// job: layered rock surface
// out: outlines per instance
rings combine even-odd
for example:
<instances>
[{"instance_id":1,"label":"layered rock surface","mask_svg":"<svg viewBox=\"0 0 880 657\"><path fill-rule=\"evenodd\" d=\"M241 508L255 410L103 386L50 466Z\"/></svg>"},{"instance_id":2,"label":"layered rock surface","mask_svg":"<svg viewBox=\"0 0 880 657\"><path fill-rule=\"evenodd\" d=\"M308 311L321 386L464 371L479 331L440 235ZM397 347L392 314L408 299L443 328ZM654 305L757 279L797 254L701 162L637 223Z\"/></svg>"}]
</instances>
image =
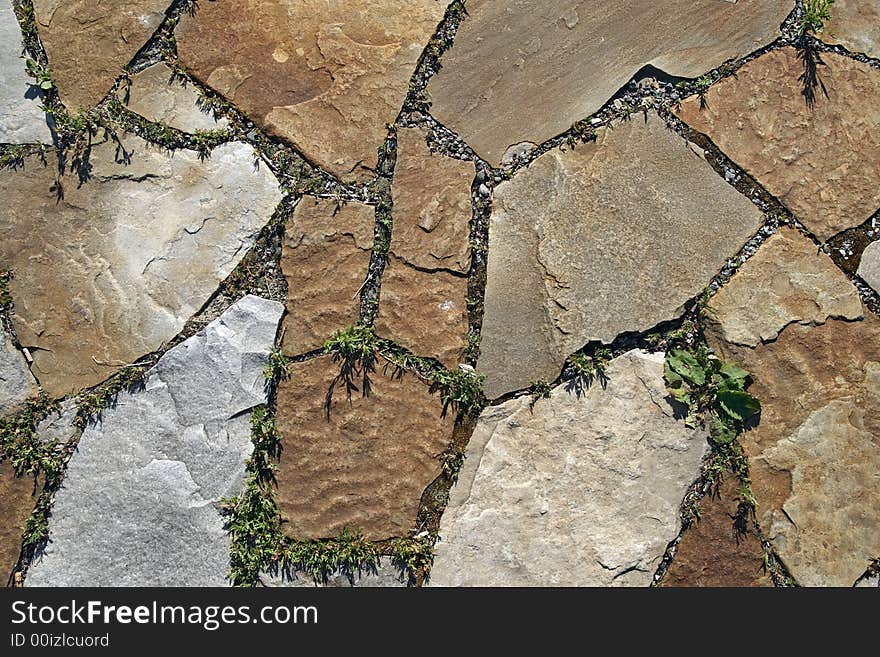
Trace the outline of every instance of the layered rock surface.
<instances>
[{"instance_id":1,"label":"layered rock surface","mask_svg":"<svg viewBox=\"0 0 880 657\"><path fill-rule=\"evenodd\" d=\"M22 354L18 351L4 330L0 326L0 415L5 415L13 412L21 408L29 397L37 394L38 390L33 377Z\"/></svg>"},{"instance_id":2,"label":"layered rock surface","mask_svg":"<svg viewBox=\"0 0 880 657\"><path fill-rule=\"evenodd\" d=\"M301 200L286 223L281 260L282 270L288 284L288 314L284 320L283 349L291 355L302 354L321 347L334 332L353 324L358 320L360 304L359 292L368 274L375 227L375 208L354 202L339 206L335 200L306 198Z\"/></svg>"},{"instance_id":3,"label":"layered rock surface","mask_svg":"<svg viewBox=\"0 0 880 657\"><path fill-rule=\"evenodd\" d=\"M858 270L858 275L869 285L880 294L880 240L872 243L863 251Z\"/></svg>"},{"instance_id":4,"label":"layered rock surface","mask_svg":"<svg viewBox=\"0 0 880 657\"><path fill-rule=\"evenodd\" d=\"M193 151L178 150L172 155L129 135L123 139L131 160L128 165L117 161L117 145L106 142L91 148L89 180L80 185L72 173L56 184L56 168L30 159L23 171L0 171L0 194L7 203L0 217L0 260L16 272L9 288L16 303L13 319L20 342L32 350L34 375L53 397L99 383L117 369L160 347L180 331L186 321L196 313L249 249L262 227L267 223L282 194L267 167L254 168L254 149L238 142L218 146L206 160Z\"/></svg>"},{"instance_id":5,"label":"layered rock surface","mask_svg":"<svg viewBox=\"0 0 880 657\"><path fill-rule=\"evenodd\" d=\"M535 160L527 169L497 187L490 221L487 278L479 371L487 375L486 392L492 398L538 379L553 381L558 375L566 357L593 339L609 343L621 332L647 330L663 321L675 318L758 228L763 217L756 207L722 180L703 159L652 113L602 131L597 141L567 152L551 151Z\"/></svg>"},{"instance_id":6,"label":"layered rock surface","mask_svg":"<svg viewBox=\"0 0 880 657\"><path fill-rule=\"evenodd\" d=\"M229 0L201 4L194 16L184 16L177 30L180 58L197 78L231 100L269 131L292 142L308 159L339 176L367 177L377 164L377 152L386 137L386 124L394 122L406 96L417 61L444 14L446 3L435 0L349 0L343 3L332 0Z\"/></svg>"},{"instance_id":7,"label":"layered rock surface","mask_svg":"<svg viewBox=\"0 0 880 657\"><path fill-rule=\"evenodd\" d=\"M101 101L125 67L161 24L165 11L171 3L167 0L34 0L34 10L40 39L47 53L53 80L66 107L74 112L89 109Z\"/></svg>"},{"instance_id":8,"label":"layered rock surface","mask_svg":"<svg viewBox=\"0 0 880 657\"><path fill-rule=\"evenodd\" d=\"M427 386L408 373L397 377L379 367L370 376L369 394L365 396L362 378L355 374L352 382L359 387L348 398L340 364L328 355L292 366L290 378L279 385L277 407L277 425L282 437L282 454L276 471L277 487L275 498L284 523L282 527L287 535L297 539L337 537L344 529L363 533L366 538L374 540L411 535L423 490L441 473L440 456L452 440L453 414L442 417L439 400L430 396Z\"/></svg>"},{"instance_id":9,"label":"layered rock surface","mask_svg":"<svg viewBox=\"0 0 880 657\"><path fill-rule=\"evenodd\" d=\"M711 87L703 98L692 98L682 103L678 116L695 130L707 134L721 150L762 184L823 241L842 230L860 225L880 207L880 119L880 75L870 65L830 52L816 54L815 72L819 82L811 89L815 100L811 105L805 96L805 59L794 48L786 47L766 54L744 65L736 74Z\"/></svg>"},{"instance_id":10,"label":"layered rock surface","mask_svg":"<svg viewBox=\"0 0 880 657\"><path fill-rule=\"evenodd\" d=\"M720 289L710 302L710 318L719 324L723 338L730 343L753 347L772 340L790 323L820 324L831 318L858 319L862 317L862 306L857 290L827 255L818 251L813 243L793 228L783 227L778 233L770 237L736 274L736 282Z\"/></svg>"},{"instance_id":11,"label":"layered rock surface","mask_svg":"<svg viewBox=\"0 0 880 657\"><path fill-rule=\"evenodd\" d=\"M224 118L217 120L209 113L202 111L199 105L200 95L192 86L185 86L178 81L172 79L172 70L166 65L159 62L132 76L130 84L119 91L120 100L132 111L153 122L162 123L185 132L193 133L199 130L211 130L226 127L229 122Z\"/></svg>"},{"instance_id":12,"label":"layered rock surface","mask_svg":"<svg viewBox=\"0 0 880 657\"><path fill-rule=\"evenodd\" d=\"M21 143L38 142L51 143L52 137L45 113L40 109L42 94L34 79L26 74L25 59L22 55L22 39L19 24L10 3L4 2L0 7L0 143Z\"/></svg>"},{"instance_id":13,"label":"layered rock surface","mask_svg":"<svg viewBox=\"0 0 880 657\"><path fill-rule=\"evenodd\" d=\"M22 535L25 523L35 506L39 492L39 487L32 476L16 477L10 460L2 460L0 464L0 521L0 586L5 586L19 560L22 544Z\"/></svg>"},{"instance_id":14,"label":"layered rock surface","mask_svg":"<svg viewBox=\"0 0 880 657\"><path fill-rule=\"evenodd\" d=\"M831 17L820 36L821 40L843 45L852 52L863 53L874 58L880 58L880 2L876 0L835 0L831 12Z\"/></svg>"},{"instance_id":15,"label":"layered rock surface","mask_svg":"<svg viewBox=\"0 0 880 657\"><path fill-rule=\"evenodd\" d=\"M540 143L562 132L597 110L640 69L649 64L675 76L696 77L732 58L747 54L774 40L793 4L785 0L740 0L736 3L708 0L655 3L637 0L600 4L583 0L474 0L467 5L468 16L459 29L452 49L443 56L443 67L429 85L433 115L459 135L484 158L497 166L508 147L525 142Z\"/></svg>"},{"instance_id":16,"label":"layered rock surface","mask_svg":"<svg viewBox=\"0 0 880 657\"><path fill-rule=\"evenodd\" d=\"M244 484L246 461L252 450L248 410L266 401L263 372L283 310L282 304L249 295L232 306L207 328L166 353L149 373L142 389L121 393L83 433L56 498L50 522L48 547L31 565L26 582L31 586L221 586L227 584L229 539L218 509L221 498L239 494Z\"/></svg>"},{"instance_id":17,"label":"layered rock surface","mask_svg":"<svg viewBox=\"0 0 880 657\"><path fill-rule=\"evenodd\" d=\"M667 545L680 531L679 507L688 486L696 479L707 445L706 436L675 419L662 378L663 355L632 351L612 361L607 370L608 388L595 384L579 397L562 384L531 408L531 399L525 396L484 410L466 452L464 465L441 522L430 584L445 586L648 586Z\"/></svg>"}]
</instances>

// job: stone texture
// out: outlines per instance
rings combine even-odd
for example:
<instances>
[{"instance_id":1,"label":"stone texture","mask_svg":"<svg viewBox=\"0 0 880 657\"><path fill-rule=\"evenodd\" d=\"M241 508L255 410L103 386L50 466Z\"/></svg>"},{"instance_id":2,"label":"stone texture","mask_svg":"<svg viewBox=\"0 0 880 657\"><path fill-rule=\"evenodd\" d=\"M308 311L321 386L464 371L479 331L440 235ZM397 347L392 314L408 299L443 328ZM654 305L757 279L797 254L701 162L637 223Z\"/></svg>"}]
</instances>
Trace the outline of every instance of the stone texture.
<instances>
[{"instance_id":1,"label":"stone texture","mask_svg":"<svg viewBox=\"0 0 880 657\"><path fill-rule=\"evenodd\" d=\"M719 324L722 337L728 342L752 347L776 338L780 331L793 322L804 324L822 324L829 318L858 319L862 317L862 305L857 290L829 257L819 251L813 243L793 228L783 227L778 233L770 237L736 274L734 282L720 289L710 302L710 317Z\"/></svg>"},{"instance_id":2,"label":"stone texture","mask_svg":"<svg viewBox=\"0 0 880 657\"><path fill-rule=\"evenodd\" d=\"M362 532L370 541L410 535L414 528L420 499L424 488L440 474L441 464L439 458L452 439L453 420L452 413L441 419L440 401L429 394L427 386L408 374L398 378L380 367L372 374L369 397L356 390L348 401L344 383L339 379L341 365L328 356L293 365L290 378L279 385L276 421L282 436L282 454L276 473L278 487L275 498L284 521L285 534L298 539L337 537L343 529ZM332 390L329 413L326 404Z\"/></svg>"},{"instance_id":3,"label":"stone texture","mask_svg":"<svg viewBox=\"0 0 880 657\"><path fill-rule=\"evenodd\" d=\"M185 86L172 78L172 70L163 63L158 63L132 76L130 86L119 91L120 100L132 111L153 122L162 123L186 132L193 133L198 130L212 130L228 126L228 121L224 118L216 121L211 113L204 112L199 106L200 96L194 86Z\"/></svg>"},{"instance_id":4,"label":"stone texture","mask_svg":"<svg viewBox=\"0 0 880 657\"><path fill-rule=\"evenodd\" d=\"M648 586L668 544L680 531L679 508L687 488L698 475L702 457L708 449L705 435L674 419L662 376L664 355L631 351L609 364L607 389L595 384L579 397L561 385L532 408L528 395L485 410L467 448L464 465L441 522L430 584L446 586Z\"/></svg>"},{"instance_id":5,"label":"stone texture","mask_svg":"<svg viewBox=\"0 0 880 657\"><path fill-rule=\"evenodd\" d=\"M662 586L691 587L760 587L772 586L772 580L763 568L763 552L759 539L752 531L739 535L733 526L739 502L738 493L739 480L732 473L726 473L717 493L705 496L700 502L700 516L685 532L677 548L675 556L662 581Z\"/></svg>"},{"instance_id":6,"label":"stone texture","mask_svg":"<svg viewBox=\"0 0 880 657\"><path fill-rule=\"evenodd\" d=\"M803 95L804 85L801 79L805 67L796 50L790 47L770 52L746 64L733 76L712 87L705 95L706 109L701 109L700 98L691 98L683 103L677 115L693 128L709 136L719 148L787 206L822 241L843 230L862 224L880 207L880 115L880 75L868 65L830 52L821 54L822 63L816 68L822 87L817 89L814 106L809 107Z\"/></svg>"},{"instance_id":7,"label":"stone texture","mask_svg":"<svg viewBox=\"0 0 880 657\"><path fill-rule=\"evenodd\" d=\"M773 40L793 4L785 0L740 0L734 3L711 0L681 0L659 3L636 0L600 4L583 0L476 0L468 3L468 14L457 34L453 48L443 56L443 67L429 85L433 116L457 133L486 160L498 165L508 147L524 142L540 143L560 133L597 110L642 67L650 64L674 76L697 77L728 59L746 54Z\"/></svg>"},{"instance_id":8,"label":"stone texture","mask_svg":"<svg viewBox=\"0 0 880 657\"><path fill-rule=\"evenodd\" d=\"M761 400L763 408L759 426L743 435L744 443L751 456L752 487L758 502L758 519L763 530L797 581L804 586L850 586L864 572L869 559L880 553L880 534L876 530L876 512L880 505L880 486L876 474L880 468L880 321L868 313L861 322L831 320L816 328L794 324L785 329L774 342L752 349L716 341L716 347L725 359L736 361L752 373L755 381L749 391Z\"/></svg>"},{"instance_id":9,"label":"stone texture","mask_svg":"<svg viewBox=\"0 0 880 657\"><path fill-rule=\"evenodd\" d=\"M870 286L880 294L880 241L875 241L868 246L863 252L861 258L858 271L858 275Z\"/></svg>"},{"instance_id":10,"label":"stone texture","mask_svg":"<svg viewBox=\"0 0 880 657\"><path fill-rule=\"evenodd\" d=\"M0 586L5 586L20 556L23 528L36 503L39 490L32 476L16 477L10 460L0 461L0 532Z\"/></svg>"},{"instance_id":11,"label":"stone texture","mask_svg":"<svg viewBox=\"0 0 880 657\"><path fill-rule=\"evenodd\" d=\"M288 314L284 320L283 347L288 354L298 355L321 347L333 333L358 321L360 302L359 292L368 274L375 226L375 208L353 202L338 207L337 201L304 197L287 221L281 259L282 270L288 284Z\"/></svg>"},{"instance_id":12,"label":"stone texture","mask_svg":"<svg viewBox=\"0 0 880 657\"><path fill-rule=\"evenodd\" d=\"M26 72L20 28L11 4L5 1L0 6L0 143L21 143L38 142L51 143L52 139L46 114L39 108L42 103L42 92Z\"/></svg>"},{"instance_id":13,"label":"stone texture","mask_svg":"<svg viewBox=\"0 0 880 657\"><path fill-rule=\"evenodd\" d=\"M880 587L880 575L874 575L874 576L866 578L857 582L855 586L858 588L865 588Z\"/></svg>"},{"instance_id":14,"label":"stone texture","mask_svg":"<svg viewBox=\"0 0 880 657\"><path fill-rule=\"evenodd\" d=\"M307 158L336 175L363 178L377 165L377 152L386 137L386 123L393 123L404 101L416 63L445 12L446 3L435 0L289 0L228 0L201 4L194 17L184 16L177 30L180 58L196 77L234 102L267 130L292 142Z\"/></svg>"},{"instance_id":15,"label":"stone texture","mask_svg":"<svg viewBox=\"0 0 880 657\"><path fill-rule=\"evenodd\" d=\"M0 326L0 415L10 414L20 409L29 397L36 395L38 391L35 381L28 368L24 357L16 348L3 329Z\"/></svg>"},{"instance_id":16,"label":"stone texture","mask_svg":"<svg viewBox=\"0 0 880 657\"><path fill-rule=\"evenodd\" d=\"M835 0L831 12L831 18L826 24L824 31L820 36L823 41L842 45L852 52L863 53L871 57L880 58L880 0Z\"/></svg>"},{"instance_id":17,"label":"stone texture","mask_svg":"<svg viewBox=\"0 0 880 657\"><path fill-rule=\"evenodd\" d=\"M407 587L408 576L393 565L389 557L382 557L374 571L362 571L350 574L336 573L328 577L327 582L315 580L305 573L297 571L291 574L287 573L263 573L260 577L260 583L266 587L331 587L366 587L370 588L389 587Z\"/></svg>"},{"instance_id":18,"label":"stone texture","mask_svg":"<svg viewBox=\"0 0 880 657\"><path fill-rule=\"evenodd\" d=\"M448 367L453 369L462 360L467 341L468 329L467 305L468 283L467 278L440 271L429 273L412 268L395 256L389 256L383 275L379 310L375 326L378 335L389 338L418 355L435 358Z\"/></svg>"},{"instance_id":19,"label":"stone texture","mask_svg":"<svg viewBox=\"0 0 880 657\"><path fill-rule=\"evenodd\" d=\"M681 313L682 305L697 294L760 226L762 214L744 197L727 184L688 145L652 113L646 121L639 117L601 132L597 142L566 152L555 150L541 156L509 182L497 185L490 224L486 295L479 368L487 376L486 391L491 398L526 386L534 379L556 379L566 357L592 339L611 343L620 332L646 330Z\"/></svg>"},{"instance_id":20,"label":"stone texture","mask_svg":"<svg viewBox=\"0 0 880 657\"><path fill-rule=\"evenodd\" d=\"M263 372L284 309L281 303L247 295L202 331L166 353L150 372L142 390L120 393L98 422L87 427L70 461L62 488L57 493L50 524L49 545L31 566L25 584L32 586L221 586L227 584L229 539L218 509L221 498L241 493L245 477L245 463L252 450L248 410L266 401Z\"/></svg>"},{"instance_id":21,"label":"stone texture","mask_svg":"<svg viewBox=\"0 0 880 657\"><path fill-rule=\"evenodd\" d=\"M397 156L392 190L393 202L393 234L391 250L408 264L426 270L445 269L464 274L470 270L470 255L471 185L475 176L475 169L473 163L432 154L427 146L425 131L419 128L399 129Z\"/></svg>"},{"instance_id":22,"label":"stone texture","mask_svg":"<svg viewBox=\"0 0 880 657\"><path fill-rule=\"evenodd\" d=\"M162 22L169 0L33 0L39 35L47 53L53 80L66 107L71 110L88 109L99 103L108 92L116 79L138 51L149 39Z\"/></svg>"},{"instance_id":23,"label":"stone texture","mask_svg":"<svg viewBox=\"0 0 880 657\"><path fill-rule=\"evenodd\" d=\"M17 273L9 286L16 303L13 319L20 343L32 350L34 374L48 393L56 397L101 382L117 369L158 348L177 333L243 257L281 198L275 179L265 166L254 170L254 149L242 143L220 145L203 161L195 151L177 150L173 156L133 137L123 138L132 157L130 165L115 162L116 146L108 142L93 147L90 155L91 179L79 186L73 174L63 178L63 199L57 198L54 165L43 167L32 157L23 171L0 171L0 195L5 202L0 218L0 260Z\"/></svg>"},{"instance_id":24,"label":"stone texture","mask_svg":"<svg viewBox=\"0 0 880 657\"><path fill-rule=\"evenodd\" d=\"M48 415L37 424L37 431L40 441L44 443L55 442L59 444L66 444L79 436L81 432L75 423L78 412L78 406L75 398L62 401L57 410L50 411Z\"/></svg>"}]
</instances>

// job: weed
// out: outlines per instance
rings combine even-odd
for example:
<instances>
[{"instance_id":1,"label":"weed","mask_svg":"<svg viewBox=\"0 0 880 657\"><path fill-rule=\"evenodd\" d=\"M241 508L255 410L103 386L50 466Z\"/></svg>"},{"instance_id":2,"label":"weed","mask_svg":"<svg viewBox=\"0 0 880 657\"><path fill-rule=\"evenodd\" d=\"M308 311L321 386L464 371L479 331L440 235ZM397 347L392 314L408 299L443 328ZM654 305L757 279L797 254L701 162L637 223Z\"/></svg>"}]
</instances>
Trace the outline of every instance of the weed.
<instances>
[{"instance_id":1,"label":"weed","mask_svg":"<svg viewBox=\"0 0 880 657\"><path fill-rule=\"evenodd\" d=\"M533 408L539 399L548 399L551 397L552 385L548 382L541 380L531 381L529 388L532 400L531 399L530 408Z\"/></svg>"},{"instance_id":2,"label":"weed","mask_svg":"<svg viewBox=\"0 0 880 657\"><path fill-rule=\"evenodd\" d=\"M431 393L439 391L442 403L441 416L445 416L451 407L455 413L466 412L476 415L485 407L487 402L482 390L482 386L485 380L485 376L462 370L449 371L444 369L435 370L429 374L430 389Z\"/></svg>"},{"instance_id":3,"label":"weed","mask_svg":"<svg viewBox=\"0 0 880 657\"><path fill-rule=\"evenodd\" d=\"M336 332L324 345L325 353L332 354L335 361L341 362L341 369L339 377L334 381L328 391L326 409L329 414L333 391L340 380L344 383L347 396L350 402L353 392L360 392L364 396L368 396L370 391L370 376L375 370L375 357L378 341L372 327L358 323ZM361 384L359 389L356 383L356 379L360 379Z\"/></svg>"},{"instance_id":4,"label":"weed","mask_svg":"<svg viewBox=\"0 0 880 657\"><path fill-rule=\"evenodd\" d=\"M26 70L28 74L36 80L38 86L43 90L49 90L54 88L54 84L48 71L38 63L30 58L26 58Z\"/></svg>"},{"instance_id":5,"label":"weed","mask_svg":"<svg viewBox=\"0 0 880 657\"><path fill-rule=\"evenodd\" d=\"M395 539L391 542L390 553L394 565L408 572L410 578L410 582L414 582L420 576L426 576L433 562L434 552L433 541L427 536L407 539Z\"/></svg>"},{"instance_id":6,"label":"weed","mask_svg":"<svg viewBox=\"0 0 880 657\"><path fill-rule=\"evenodd\" d=\"M612 357L612 353L609 348L599 347L591 357L583 352L576 353L569 357L565 366L565 372L572 376L566 385L567 392L576 394L579 398L595 381L599 381L603 388L607 387L608 380L605 371Z\"/></svg>"},{"instance_id":7,"label":"weed","mask_svg":"<svg viewBox=\"0 0 880 657\"><path fill-rule=\"evenodd\" d=\"M801 25L801 34L811 32L815 34L819 34L823 32L826 23L830 18L831 8L835 0L804 0L804 14Z\"/></svg>"},{"instance_id":8,"label":"weed","mask_svg":"<svg viewBox=\"0 0 880 657\"><path fill-rule=\"evenodd\" d=\"M467 344L464 351L464 358L468 361L475 362L480 354L481 335L473 330L468 333L467 340Z\"/></svg>"},{"instance_id":9,"label":"weed","mask_svg":"<svg viewBox=\"0 0 880 657\"><path fill-rule=\"evenodd\" d=\"M14 276L12 270L0 270L0 308L12 303L12 297L9 288L10 283Z\"/></svg>"},{"instance_id":10,"label":"weed","mask_svg":"<svg viewBox=\"0 0 880 657\"><path fill-rule=\"evenodd\" d=\"M281 349L273 348L268 357L266 366L263 372L264 378L268 380L278 381L288 379L290 375L290 368L291 362L289 358L285 355Z\"/></svg>"},{"instance_id":11,"label":"weed","mask_svg":"<svg viewBox=\"0 0 880 657\"><path fill-rule=\"evenodd\" d=\"M93 417L98 416L113 401L115 396L122 390L129 390L142 384L148 368L144 365L130 365L119 370L113 377L93 391L83 393L78 400L78 408L75 423L79 428L84 428Z\"/></svg>"}]
</instances>

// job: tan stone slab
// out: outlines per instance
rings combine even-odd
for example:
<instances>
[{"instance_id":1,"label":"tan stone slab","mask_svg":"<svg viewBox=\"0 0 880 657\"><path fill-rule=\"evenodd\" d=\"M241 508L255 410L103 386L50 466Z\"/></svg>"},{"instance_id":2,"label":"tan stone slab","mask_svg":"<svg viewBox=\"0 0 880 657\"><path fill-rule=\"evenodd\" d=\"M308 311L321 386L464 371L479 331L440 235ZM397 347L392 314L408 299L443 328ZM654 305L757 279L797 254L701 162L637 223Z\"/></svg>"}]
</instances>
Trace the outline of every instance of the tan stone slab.
<instances>
[{"instance_id":1,"label":"tan stone slab","mask_svg":"<svg viewBox=\"0 0 880 657\"><path fill-rule=\"evenodd\" d=\"M391 250L409 264L424 269L445 269L466 274L470 267L470 251L469 236L472 213L470 189L475 175L474 164L431 153L426 143L426 132L420 128L398 129L398 149L392 189L393 203L393 234Z\"/></svg>"},{"instance_id":2,"label":"tan stone slab","mask_svg":"<svg viewBox=\"0 0 880 657\"><path fill-rule=\"evenodd\" d=\"M39 35L48 55L51 74L64 104L71 110L89 109L101 101L125 67L161 24L171 0L33 0Z\"/></svg>"},{"instance_id":3,"label":"tan stone slab","mask_svg":"<svg viewBox=\"0 0 880 657\"><path fill-rule=\"evenodd\" d=\"M785 329L774 342L752 349L716 342L724 358L736 361L752 373L755 381L749 391L761 400L763 408L759 425L742 436L751 459L752 488L758 501L758 519L764 533L799 583L810 586L850 586L863 573L870 558L880 554L880 534L877 530L877 510L880 506L880 484L876 475L880 468L880 320L869 314L860 322L830 320L822 326L810 327L794 324Z\"/></svg>"},{"instance_id":4,"label":"tan stone slab","mask_svg":"<svg viewBox=\"0 0 880 657\"><path fill-rule=\"evenodd\" d=\"M308 159L339 176L365 178L377 164L377 152L386 137L386 123L393 123L403 104L417 61L444 14L446 3L435 0L229 0L201 3L195 17L184 16L177 31L180 58L196 77L231 100L269 131L292 142Z\"/></svg>"},{"instance_id":5,"label":"tan stone slab","mask_svg":"<svg viewBox=\"0 0 880 657\"><path fill-rule=\"evenodd\" d=\"M711 319L719 324L722 337L728 342L752 347L776 338L780 331L793 322L805 324L822 324L829 318L858 319L862 317L862 305L857 290L828 256L818 250L812 241L802 235L795 228L783 227L778 233L770 237L741 268L732 280L711 299L709 307Z\"/></svg>"},{"instance_id":6,"label":"tan stone slab","mask_svg":"<svg viewBox=\"0 0 880 657\"><path fill-rule=\"evenodd\" d=\"M552 150L534 161L529 167L496 188L490 225L486 291L479 370L487 375L486 390L490 398L526 386L535 379L555 380L566 357L593 339L609 343L623 332L648 330L659 323L679 316L685 303L700 293L729 257L737 253L762 222L761 212L715 173L713 169L653 113L645 119L640 116L601 132L596 143L582 145L571 151Z\"/></svg>"},{"instance_id":7,"label":"tan stone slab","mask_svg":"<svg viewBox=\"0 0 880 657\"><path fill-rule=\"evenodd\" d=\"M579 396L562 384L534 405L527 395L484 410L465 453L465 462L441 520L430 584L442 586L648 586L667 546L680 532L680 505L688 487L698 475L701 461L708 448L706 435L675 418L662 377L664 355L633 351L616 358L608 367L609 386L593 385Z\"/></svg>"},{"instance_id":8,"label":"tan stone slab","mask_svg":"<svg viewBox=\"0 0 880 657\"><path fill-rule=\"evenodd\" d=\"M467 300L468 288L467 278L442 271L428 273L409 266L396 256L390 256L383 275L376 329L378 335L389 338L418 355L436 358L448 368L454 369L462 360L468 332Z\"/></svg>"},{"instance_id":9,"label":"tan stone slab","mask_svg":"<svg viewBox=\"0 0 880 657\"><path fill-rule=\"evenodd\" d=\"M32 476L16 477L10 461L6 460L0 463L0 524L0 586L5 586L8 579L17 563L21 552L24 525L34 508L39 491Z\"/></svg>"},{"instance_id":10,"label":"tan stone slab","mask_svg":"<svg viewBox=\"0 0 880 657\"><path fill-rule=\"evenodd\" d=\"M793 6L789 0L743 0L733 3L716 0L677 0L660 3L638 0L598 3L581 0L471 0L467 6L468 16L460 26L452 49L442 57L443 67L429 85L433 116L464 138L482 157L497 165L508 148L523 142L540 143L564 131L599 108L640 69L649 64L676 76L696 77L734 57L747 54L776 39L780 25Z\"/></svg>"},{"instance_id":11,"label":"tan stone slab","mask_svg":"<svg viewBox=\"0 0 880 657\"><path fill-rule=\"evenodd\" d=\"M157 349L174 337L202 306L250 248L282 198L275 179L266 166L254 169L254 149L243 143L222 144L203 160L196 151L178 150L171 155L132 136L123 137L132 162L127 165L116 161L118 147L110 141L93 146L90 155L91 178L81 186L73 173L63 177L63 199L58 198L55 161L43 167L36 158L30 158L23 170L0 172L0 195L6 206L0 216L0 261L16 273L9 287L16 304L13 320L20 343L29 348L34 359L32 371L49 395L56 397L99 383L121 367Z\"/></svg>"},{"instance_id":12,"label":"tan stone slab","mask_svg":"<svg viewBox=\"0 0 880 657\"><path fill-rule=\"evenodd\" d=\"M699 502L700 516L685 532L676 550L675 556L662 581L662 586L687 587L763 587L772 586L772 581L763 566L763 551L760 541L751 529L744 533L738 533L733 524L739 504L738 479L732 473L727 473L717 492L706 496Z\"/></svg>"},{"instance_id":13,"label":"tan stone slab","mask_svg":"<svg viewBox=\"0 0 880 657\"><path fill-rule=\"evenodd\" d=\"M344 383L338 379L341 365L329 355L294 365L289 378L278 386L277 425L282 437L283 450L276 474L278 485L275 498L284 521L283 530L289 536L300 539L335 537L344 529L362 532L370 540L409 535L414 528L421 496L426 486L439 475L441 468L440 456L451 441L454 421L451 413L442 419L440 400L430 395L427 386L408 374L398 378L380 370L371 375L370 395L365 397L356 391L348 401ZM333 390L328 415L326 405L328 392Z\"/></svg>"},{"instance_id":14,"label":"tan stone slab","mask_svg":"<svg viewBox=\"0 0 880 657\"><path fill-rule=\"evenodd\" d=\"M874 241L863 252L861 257L858 271L858 275L869 285L880 294L880 241Z\"/></svg>"},{"instance_id":15,"label":"tan stone slab","mask_svg":"<svg viewBox=\"0 0 880 657\"><path fill-rule=\"evenodd\" d=\"M286 223L281 261L282 271L288 283L287 314L284 319L282 346L287 353L297 355L319 348L337 331L353 324L358 320L360 304L359 292L368 274L375 224L375 208L354 202L339 206L335 200L317 199L304 197Z\"/></svg>"},{"instance_id":16,"label":"tan stone slab","mask_svg":"<svg viewBox=\"0 0 880 657\"><path fill-rule=\"evenodd\" d=\"M768 53L744 66L733 76L712 87L705 95L706 107L702 110L700 98L692 98L684 102L678 112L679 117L697 131L707 134L723 152L755 178L790 209L819 239L824 240L845 229L863 224L880 206L880 90L880 74L868 65L830 52L821 54L822 64L816 68L826 94L818 87L813 108L808 106L803 95L804 64L794 48L788 47Z\"/></svg>"},{"instance_id":17,"label":"tan stone slab","mask_svg":"<svg viewBox=\"0 0 880 657\"><path fill-rule=\"evenodd\" d=\"M862 53L875 58L880 57L880 0L835 0L831 10L831 17L820 36L823 41L842 45L852 52Z\"/></svg>"},{"instance_id":18,"label":"tan stone slab","mask_svg":"<svg viewBox=\"0 0 880 657\"><path fill-rule=\"evenodd\" d=\"M172 70L162 62L149 67L131 77L131 83L127 90L124 86L118 93L119 98L132 111L153 122L162 123L186 132L194 133L198 130L212 130L228 126L228 121L224 118L216 121L211 113L206 113L199 108L200 95L193 86L185 86L180 82L172 79Z\"/></svg>"}]
</instances>

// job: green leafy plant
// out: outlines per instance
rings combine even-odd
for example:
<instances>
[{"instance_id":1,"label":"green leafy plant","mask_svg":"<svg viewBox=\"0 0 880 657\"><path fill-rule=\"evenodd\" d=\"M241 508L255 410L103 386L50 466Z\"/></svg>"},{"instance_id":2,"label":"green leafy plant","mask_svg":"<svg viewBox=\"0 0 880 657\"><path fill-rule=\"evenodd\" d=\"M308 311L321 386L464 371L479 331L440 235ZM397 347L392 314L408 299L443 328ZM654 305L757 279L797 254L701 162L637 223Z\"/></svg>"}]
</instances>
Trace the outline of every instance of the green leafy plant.
<instances>
[{"instance_id":1,"label":"green leafy plant","mask_svg":"<svg viewBox=\"0 0 880 657\"><path fill-rule=\"evenodd\" d=\"M693 350L673 349L667 355L664 367L664 379L672 397L689 408L686 423L690 426L706 426L714 443L721 445L731 443L744 428L746 423L761 411L760 402L745 390L751 380L749 373L735 364L722 362L711 354L705 345L697 345Z\"/></svg>"},{"instance_id":2,"label":"green leafy plant","mask_svg":"<svg viewBox=\"0 0 880 657\"><path fill-rule=\"evenodd\" d=\"M46 90L54 88L54 84L47 70L45 69L32 59L28 58L26 61L26 69L28 74L36 80L37 84L41 89Z\"/></svg>"},{"instance_id":3,"label":"green leafy plant","mask_svg":"<svg viewBox=\"0 0 880 657\"><path fill-rule=\"evenodd\" d=\"M273 348L268 357L266 366L263 373L265 379L278 380L284 380L288 378L290 374L290 359L285 355L281 349Z\"/></svg>"},{"instance_id":4,"label":"green leafy plant","mask_svg":"<svg viewBox=\"0 0 880 657\"><path fill-rule=\"evenodd\" d=\"M826 23L830 18L831 8L835 0L805 0L804 5L804 15L801 28L803 32L812 32L816 34L822 33Z\"/></svg>"},{"instance_id":5,"label":"green leafy plant","mask_svg":"<svg viewBox=\"0 0 880 657\"><path fill-rule=\"evenodd\" d=\"M573 375L566 386L567 392L574 392L579 398L595 381L599 381L603 388L607 385L608 378L605 373L608 364L612 358L612 351L605 347L600 347L594 351L592 356L582 352L575 353L569 357L566 363L566 371Z\"/></svg>"}]
</instances>

